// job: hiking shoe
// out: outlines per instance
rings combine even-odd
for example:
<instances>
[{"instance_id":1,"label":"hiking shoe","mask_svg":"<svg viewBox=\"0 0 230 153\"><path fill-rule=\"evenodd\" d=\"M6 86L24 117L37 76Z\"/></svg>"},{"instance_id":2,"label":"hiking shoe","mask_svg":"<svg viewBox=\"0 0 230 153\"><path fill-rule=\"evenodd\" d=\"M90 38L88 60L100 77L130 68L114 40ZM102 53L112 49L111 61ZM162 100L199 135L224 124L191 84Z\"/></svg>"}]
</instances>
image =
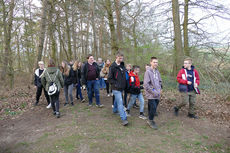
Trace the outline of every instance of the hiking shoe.
<instances>
[{"instance_id":1,"label":"hiking shoe","mask_svg":"<svg viewBox=\"0 0 230 153\"><path fill-rule=\"evenodd\" d=\"M55 112L54 110L53 115L56 115L56 111Z\"/></svg>"},{"instance_id":2,"label":"hiking shoe","mask_svg":"<svg viewBox=\"0 0 230 153\"><path fill-rule=\"evenodd\" d=\"M144 114L142 114L138 116L140 117L138 118L145 120L147 119L146 115L145 117Z\"/></svg>"},{"instance_id":3,"label":"hiking shoe","mask_svg":"<svg viewBox=\"0 0 230 153\"><path fill-rule=\"evenodd\" d=\"M76 97L76 99L81 99L78 97Z\"/></svg>"},{"instance_id":4,"label":"hiking shoe","mask_svg":"<svg viewBox=\"0 0 230 153\"><path fill-rule=\"evenodd\" d=\"M189 118L198 119L198 117L196 115L188 113L188 116Z\"/></svg>"},{"instance_id":5,"label":"hiking shoe","mask_svg":"<svg viewBox=\"0 0 230 153\"><path fill-rule=\"evenodd\" d=\"M133 107L134 108L138 109L139 107L139 105L138 104L134 104Z\"/></svg>"},{"instance_id":6,"label":"hiking shoe","mask_svg":"<svg viewBox=\"0 0 230 153\"><path fill-rule=\"evenodd\" d=\"M60 118L60 112L56 112L56 117L59 118Z\"/></svg>"},{"instance_id":7,"label":"hiking shoe","mask_svg":"<svg viewBox=\"0 0 230 153\"><path fill-rule=\"evenodd\" d=\"M69 103L64 103L64 107L65 106Z\"/></svg>"},{"instance_id":8,"label":"hiking shoe","mask_svg":"<svg viewBox=\"0 0 230 153\"><path fill-rule=\"evenodd\" d=\"M74 103L72 101L71 105L74 106Z\"/></svg>"},{"instance_id":9,"label":"hiking shoe","mask_svg":"<svg viewBox=\"0 0 230 153\"><path fill-rule=\"evenodd\" d=\"M127 120L123 120L122 123L123 126L127 126L128 125L128 121Z\"/></svg>"},{"instance_id":10,"label":"hiking shoe","mask_svg":"<svg viewBox=\"0 0 230 153\"><path fill-rule=\"evenodd\" d=\"M85 99L83 99L82 98L81 103L84 103L85 101Z\"/></svg>"},{"instance_id":11,"label":"hiking shoe","mask_svg":"<svg viewBox=\"0 0 230 153\"><path fill-rule=\"evenodd\" d=\"M34 106L37 106L38 104L38 102L36 102L35 101Z\"/></svg>"},{"instance_id":12,"label":"hiking shoe","mask_svg":"<svg viewBox=\"0 0 230 153\"><path fill-rule=\"evenodd\" d=\"M100 105L96 105L96 107L101 108L105 106L102 104L98 104Z\"/></svg>"},{"instance_id":13,"label":"hiking shoe","mask_svg":"<svg viewBox=\"0 0 230 153\"><path fill-rule=\"evenodd\" d=\"M177 116L178 116L179 109L176 107L174 107L174 115Z\"/></svg>"},{"instance_id":14,"label":"hiking shoe","mask_svg":"<svg viewBox=\"0 0 230 153\"><path fill-rule=\"evenodd\" d=\"M51 103L45 108L50 109L51 107Z\"/></svg>"},{"instance_id":15,"label":"hiking shoe","mask_svg":"<svg viewBox=\"0 0 230 153\"><path fill-rule=\"evenodd\" d=\"M130 111L128 110L124 111L126 112L126 116L129 117L131 117Z\"/></svg>"},{"instance_id":16,"label":"hiking shoe","mask_svg":"<svg viewBox=\"0 0 230 153\"><path fill-rule=\"evenodd\" d=\"M147 123L152 129L157 130L158 128L156 124L153 120L148 120Z\"/></svg>"}]
</instances>

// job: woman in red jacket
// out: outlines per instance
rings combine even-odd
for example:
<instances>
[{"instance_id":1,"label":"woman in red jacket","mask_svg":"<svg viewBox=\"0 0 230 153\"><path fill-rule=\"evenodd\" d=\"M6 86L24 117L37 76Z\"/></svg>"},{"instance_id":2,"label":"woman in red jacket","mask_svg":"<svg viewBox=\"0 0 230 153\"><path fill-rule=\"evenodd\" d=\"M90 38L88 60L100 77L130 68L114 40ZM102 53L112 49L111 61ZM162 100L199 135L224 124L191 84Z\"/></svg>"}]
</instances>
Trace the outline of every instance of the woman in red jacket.
<instances>
[{"instance_id":1,"label":"woman in red jacket","mask_svg":"<svg viewBox=\"0 0 230 153\"><path fill-rule=\"evenodd\" d=\"M199 90L198 87L200 83L200 80L198 72L192 64L192 59L190 58L186 58L184 61L184 65L177 75L177 80L179 84L179 90L181 93L182 101L179 105L174 107L174 112L177 117L178 115L179 109L180 109L185 106L186 106L187 103L189 103L189 108L188 117L196 119L198 118L195 114L195 110L196 94L199 94Z\"/></svg>"}]
</instances>

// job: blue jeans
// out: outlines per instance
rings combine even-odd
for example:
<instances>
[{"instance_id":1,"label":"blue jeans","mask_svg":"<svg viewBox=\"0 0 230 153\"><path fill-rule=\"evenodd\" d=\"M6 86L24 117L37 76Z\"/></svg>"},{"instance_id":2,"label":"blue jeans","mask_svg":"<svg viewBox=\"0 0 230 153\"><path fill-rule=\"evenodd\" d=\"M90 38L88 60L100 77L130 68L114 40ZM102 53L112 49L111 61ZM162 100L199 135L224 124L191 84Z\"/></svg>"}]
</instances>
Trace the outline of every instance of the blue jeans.
<instances>
[{"instance_id":1,"label":"blue jeans","mask_svg":"<svg viewBox=\"0 0 230 153\"><path fill-rule=\"evenodd\" d=\"M93 92L94 91L95 96L96 100L96 104L99 105L100 105L100 100L99 85L99 80L89 80L91 81L87 81L87 90L89 102L90 106L92 104Z\"/></svg>"},{"instance_id":2,"label":"blue jeans","mask_svg":"<svg viewBox=\"0 0 230 153\"><path fill-rule=\"evenodd\" d=\"M106 84L105 83L104 78L100 78L99 80L100 84L100 89L102 89L106 88Z\"/></svg>"},{"instance_id":3,"label":"blue jeans","mask_svg":"<svg viewBox=\"0 0 230 153\"><path fill-rule=\"evenodd\" d=\"M80 81L79 79L77 86L76 94L76 98L78 98L79 95L80 97L80 99L83 100L82 92L81 91L81 86Z\"/></svg>"},{"instance_id":4,"label":"blue jeans","mask_svg":"<svg viewBox=\"0 0 230 153\"><path fill-rule=\"evenodd\" d=\"M141 93L137 95L133 94L130 95L130 100L129 101L128 108L126 109L130 110L133 105L136 101L137 97L140 103L140 112L142 112L143 114L144 110L144 99L142 93Z\"/></svg>"},{"instance_id":5,"label":"blue jeans","mask_svg":"<svg viewBox=\"0 0 230 153\"><path fill-rule=\"evenodd\" d=\"M115 98L113 110L113 113L119 112L121 119L122 120L127 120L127 117L125 112L124 109L122 97L122 92L117 90L112 90L112 92Z\"/></svg>"}]
</instances>

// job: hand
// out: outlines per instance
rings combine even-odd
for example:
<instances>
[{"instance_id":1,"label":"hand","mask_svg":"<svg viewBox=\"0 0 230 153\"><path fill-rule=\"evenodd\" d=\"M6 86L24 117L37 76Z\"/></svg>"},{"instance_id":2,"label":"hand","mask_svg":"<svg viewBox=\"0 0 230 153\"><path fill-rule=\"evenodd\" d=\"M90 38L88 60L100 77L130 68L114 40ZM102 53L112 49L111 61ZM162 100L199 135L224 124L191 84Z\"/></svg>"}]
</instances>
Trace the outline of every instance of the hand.
<instances>
[{"instance_id":1,"label":"hand","mask_svg":"<svg viewBox=\"0 0 230 153\"><path fill-rule=\"evenodd\" d=\"M199 84L195 83L194 86L196 88L199 86L197 85Z\"/></svg>"},{"instance_id":2,"label":"hand","mask_svg":"<svg viewBox=\"0 0 230 153\"><path fill-rule=\"evenodd\" d=\"M193 83L191 81L187 81L187 84L190 85Z\"/></svg>"},{"instance_id":3,"label":"hand","mask_svg":"<svg viewBox=\"0 0 230 153\"><path fill-rule=\"evenodd\" d=\"M86 90L86 85L83 85L82 88L84 90Z\"/></svg>"},{"instance_id":4,"label":"hand","mask_svg":"<svg viewBox=\"0 0 230 153\"><path fill-rule=\"evenodd\" d=\"M35 90L37 87L38 86L34 86Z\"/></svg>"}]
</instances>

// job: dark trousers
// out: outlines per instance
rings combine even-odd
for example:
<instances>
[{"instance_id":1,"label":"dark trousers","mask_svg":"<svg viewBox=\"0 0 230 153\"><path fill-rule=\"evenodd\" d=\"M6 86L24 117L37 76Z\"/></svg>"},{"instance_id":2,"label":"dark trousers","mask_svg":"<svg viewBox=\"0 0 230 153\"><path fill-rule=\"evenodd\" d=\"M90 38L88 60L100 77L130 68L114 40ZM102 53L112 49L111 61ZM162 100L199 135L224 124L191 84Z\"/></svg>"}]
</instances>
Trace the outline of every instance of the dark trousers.
<instances>
[{"instance_id":1,"label":"dark trousers","mask_svg":"<svg viewBox=\"0 0 230 153\"><path fill-rule=\"evenodd\" d=\"M57 111L55 112L59 112L59 96L60 92L58 92L55 94L50 96L51 100L51 105L54 112Z\"/></svg>"},{"instance_id":2,"label":"dark trousers","mask_svg":"<svg viewBox=\"0 0 230 153\"><path fill-rule=\"evenodd\" d=\"M76 94L76 98L79 98L80 95L80 99L83 100L82 92L81 91L81 86L80 81L79 79L77 86Z\"/></svg>"},{"instance_id":3,"label":"dark trousers","mask_svg":"<svg viewBox=\"0 0 230 153\"><path fill-rule=\"evenodd\" d=\"M106 84L107 95L108 94L112 92L112 90L110 90L110 85L108 81L106 80L104 80Z\"/></svg>"},{"instance_id":4,"label":"dark trousers","mask_svg":"<svg viewBox=\"0 0 230 153\"><path fill-rule=\"evenodd\" d=\"M158 104L159 104L159 99L148 99L148 110L149 120L154 120L154 116L156 112Z\"/></svg>"},{"instance_id":5,"label":"dark trousers","mask_svg":"<svg viewBox=\"0 0 230 153\"><path fill-rule=\"evenodd\" d=\"M48 94L44 87L40 86L42 87L37 87L36 98L36 102L38 103L41 95L42 93L42 88L43 90L48 104L50 104L50 99Z\"/></svg>"},{"instance_id":6,"label":"dark trousers","mask_svg":"<svg viewBox=\"0 0 230 153\"><path fill-rule=\"evenodd\" d=\"M124 92L124 106L127 107L127 98L128 94L125 90Z\"/></svg>"}]
</instances>

